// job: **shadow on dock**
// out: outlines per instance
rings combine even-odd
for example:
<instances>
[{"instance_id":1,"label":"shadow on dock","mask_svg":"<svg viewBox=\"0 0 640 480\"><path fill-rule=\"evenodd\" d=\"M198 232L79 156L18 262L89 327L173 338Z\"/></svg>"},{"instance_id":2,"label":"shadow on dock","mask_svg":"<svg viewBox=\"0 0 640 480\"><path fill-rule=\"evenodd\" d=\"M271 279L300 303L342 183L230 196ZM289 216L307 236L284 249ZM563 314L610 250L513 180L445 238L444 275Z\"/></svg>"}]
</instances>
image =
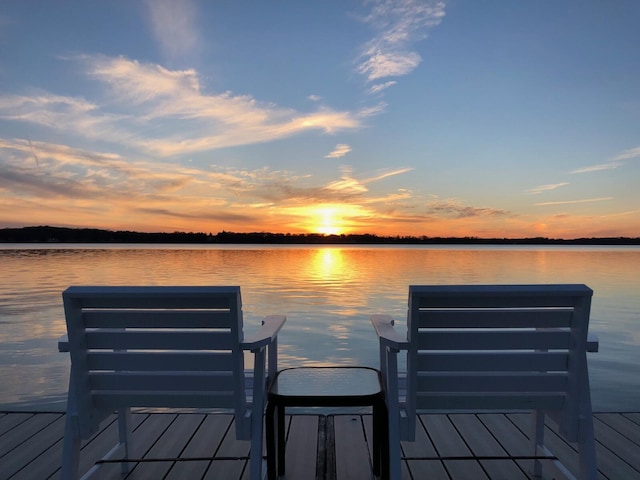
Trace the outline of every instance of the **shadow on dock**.
<instances>
[{"instance_id":1,"label":"shadow on dock","mask_svg":"<svg viewBox=\"0 0 640 480\"><path fill-rule=\"evenodd\" d=\"M509 456L527 455L529 418L527 414L456 414L422 414L415 442L403 442L403 479L528 479L526 461L508 459ZM134 413L134 452L139 461L132 466L128 479L248 479L247 459L250 442L236 441L232 415L225 414L183 413ZM372 480L372 424L370 415L350 414L320 415L294 414L287 417L286 479L351 480ZM64 413L7 413L0 413L0 479L58 479L64 430ZM596 413L594 417L599 478L613 480L640 480L640 413ZM83 446L80 469L85 472L116 442L117 424L115 417ZM573 447L549 430L547 438L564 463L574 470L579 457ZM105 479L122 479L119 463L106 463L94 478Z\"/></svg>"}]
</instances>

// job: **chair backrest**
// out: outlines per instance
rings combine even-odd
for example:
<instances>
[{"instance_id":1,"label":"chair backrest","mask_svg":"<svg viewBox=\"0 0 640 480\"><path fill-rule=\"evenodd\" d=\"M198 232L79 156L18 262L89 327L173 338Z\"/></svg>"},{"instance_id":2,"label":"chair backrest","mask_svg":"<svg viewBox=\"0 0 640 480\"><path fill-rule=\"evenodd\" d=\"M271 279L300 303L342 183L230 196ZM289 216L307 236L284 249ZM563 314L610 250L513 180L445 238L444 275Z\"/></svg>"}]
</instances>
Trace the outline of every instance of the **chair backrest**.
<instances>
[{"instance_id":1,"label":"chair backrest","mask_svg":"<svg viewBox=\"0 0 640 480\"><path fill-rule=\"evenodd\" d=\"M416 409L437 409L544 410L559 411L562 433L574 438L578 427L578 397L588 386L586 362L587 334L592 290L584 285L476 285L472 286L409 286L408 332L409 348L407 362L407 413L415 418Z\"/></svg>"},{"instance_id":2,"label":"chair backrest","mask_svg":"<svg viewBox=\"0 0 640 480\"><path fill-rule=\"evenodd\" d=\"M243 339L243 324L240 286L226 287L70 287L63 293L63 297L72 367L71 377L76 395L80 431L84 436L93 431L104 417L120 407L226 408L235 409L236 418L241 418L246 407L243 353L240 343Z\"/></svg>"}]
</instances>

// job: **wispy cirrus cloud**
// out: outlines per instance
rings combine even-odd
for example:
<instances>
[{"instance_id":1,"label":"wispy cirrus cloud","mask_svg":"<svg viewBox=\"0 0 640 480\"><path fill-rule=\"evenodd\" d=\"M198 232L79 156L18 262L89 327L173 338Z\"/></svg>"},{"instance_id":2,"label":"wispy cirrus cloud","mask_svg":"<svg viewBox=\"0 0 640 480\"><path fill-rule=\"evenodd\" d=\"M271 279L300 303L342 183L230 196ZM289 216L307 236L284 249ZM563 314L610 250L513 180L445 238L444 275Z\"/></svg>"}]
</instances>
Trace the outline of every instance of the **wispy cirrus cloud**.
<instances>
[{"instance_id":1,"label":"wispy cirrus cloud","mask_svg":"<svg viewBox=\"0 0 640 480\"><path fill-rule=\"evenodd\" d=\"M604 163L576 169L569 173L575 174L588 173L598 171L614 169L619 167L624 164L621 162L616 162L613 161Z\"/></svg>"},{"instance_id":2,"label":"wispy cirrus cloud","mask_svg":"<svg viewBox=\"0 0 640 480\"><path fill-rule=\"evenodd\" d=\"M599 198L584 199L576 200L559 201L543 202L533 204L536 206L564 205L567 204L574 204L589 203L606 201L613 200L613 197L597 197Z\"/></svg>"},{"instance_id":3,"label":"wispy cirrus cloud","mask_svg":"<svg viewBox=\"0 0 640 480\"><path fill-rule=\"evenodd\" d=\"M261 143L281 139L309 131L331 133L362 128L364 118L380 113L383 107L371 107L355 112L334 110L323 106L307 113L257 100L249 95L235 95L231 92L204 93L196 70L171 70L156 64L143 63L123 57L91 56L86 55L78 58L87 76L97 80L107 88L101 98L89 100L77 97L69 97L43 92L29 96L10 95L0 96L0 118L34 123L72 135L133 148L155 156L168 156L198 152L233 146Z\"/></svg>"},{"instance_id":4,"label":"wispy cirrus cloud","mask_svg":"<svg viewBox=\"0 0 640 480\"><path fill-rule=\"evenodd\" d=\"M166 57L172 60L191 55L197 49L198 35L195 23L197 16L197 10L195 4L190 0L175 1L171 0L146 0L146 4L149 11L151 24L154 36Z\"/></svg>"},{"instance_id":5,"label":"wispy cirrus cloud","mask_svg":"<svg viewBox=\"0 0 640 480\"><path fill-rule=\"evenodd\" d=\"M414 44L426 38L428 30L441 22L445 15L445 1L401 0L374 0L371 12L362 19L376 31L376 36L364 45L357 67L359 73L366 76L370 82L389 77L395 77L407 75L417 67L422 60L420 55L413 49Z\"/></svg>"},{"instance_id":6,"label":"wispy cirrus cloud","mask_svg":"<svg viewBox=\"0 0 640 480\"><path fill-rule=\"evenodd\" d=\"M598 171L614 169L621 167L629 160L640 157L640 146L635 148L629 149L613 157L606 162L573 170L569 173L576 174L589 173Z\"/></svg>"},{"instance_id":7,"label":"wispy cirrus cloud","mask_svg":"<svg viewBox=\"0 0 640 480\"><path fill-rule=\"evenodd\" d=\"M369 88L368 93L374 95L382 92L388 88L392 86L397 84L397 82L395 81L390 81L386 82L373 85Z\"/></svg>"},{"instance_id":8,"label":"wispy cirrus cloud","mask_svg":"<svg viewBox=\"0 0 640 480\"><path fill-rule=\"evenodd\" d=\"M376 182L385 178L402 174L406 173L414 169L411 167L399 167L392 170L386 170L382 171L371 177L364 179L363 182L365 184Z\"/></svg>"},{"instance_id":9,"label":"wispy cirrus cloud","mask_svg":"<svg viewBox=\"0 0 640 480\"><path fill-rule=\"evenodd\" d=\"M351 147L349 145L345 144L337 144L333 151L326 155L325 154L325 158L339 158L344 156L351 151Z\"/></svg>"},{"instance_id":10,"label":"wispy cirrus cloud","mask_svg":"<svg viewBox=\"0 0 640 480\"><path fill-rule=\"evenodd\" d=\"M532 188L525 191L525 193L532 194L540 194L544 192L554 190L570 184L567 182L559 182L561 183L552 184L540 185Z\"/></svg>"},{"instance_id":11,"label":"wispy cirrus cloud","mask_svg":"<svg viewBox=\"0 0 640 480\"><path fill-rule=\"evenodd\" d=\"M611 160L613 161L622 161L640 157L640 147L636 147L636 148L629 149L616 156Z\"/></svg>"}]
</instances>

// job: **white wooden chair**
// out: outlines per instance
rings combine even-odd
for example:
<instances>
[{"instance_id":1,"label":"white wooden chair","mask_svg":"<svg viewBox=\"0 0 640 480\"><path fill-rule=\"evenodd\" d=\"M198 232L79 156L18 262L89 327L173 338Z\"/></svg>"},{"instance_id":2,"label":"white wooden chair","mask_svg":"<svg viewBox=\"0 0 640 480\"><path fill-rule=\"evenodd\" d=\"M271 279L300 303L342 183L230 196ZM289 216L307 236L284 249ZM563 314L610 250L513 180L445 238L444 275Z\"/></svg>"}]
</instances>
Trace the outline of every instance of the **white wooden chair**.
<instances>
[{"instance_id":1,"label":"white wooden chair","mask_svg":"<svg viewBox=\"0 0 640 480\"><path fill-rule=\"evenodd\" d=\"M97 431L101 422L114 411L118 412L120 441L104 458L131 458L132 450L129 407L206 408L225 408L234 410L237 439L251 440L250 459L251 480L256 480L262 477L263 417L267 377L265 367L268 355L268 377L273 378L277 369L277 335L285 321L284 315L265 316L261 329L249 338L243 336L243 320L240 287L185 286L181 287L129 287L75 286L63 291L63 298L68 335L59 342L59 351L70 352L71 366L61 476L63 480L76 479L78 475L81 440L88 438ZM244 353L247 349L254 354L252 393L245 390ZM99 464L88 471L84 478L94 473ZM123 473L129 468L127 462L122 462Z\"/></svg>"},{"instance_id":2,"label":"white wooden chair","mask_svg":"<svg viewBox=\"0 0 640 480\"><path fill-rule=\"evenodd\" d=\"M416 411L451 410L533 411L533 430L531 439L532 475L542 476L542 464L538 458L552 456L543 443L545 413L555 420L560 434L568 441L578 443L579 459L578 479L593 480L597 475L592 414L586 352L598 350L598 339L588 339L588 325L592 290L584 285L498 285L444 286L409 286L407 335L398 333L390 316L376 315L371 318L380 340L380 359L389 417L391 478L398 480L401 474L401 440L415 441ZM398 354L406 350L407 359L406 396L399 389ZM576 478L558 460L552 463L565 478Z\"/></svg>"}]
</instances>

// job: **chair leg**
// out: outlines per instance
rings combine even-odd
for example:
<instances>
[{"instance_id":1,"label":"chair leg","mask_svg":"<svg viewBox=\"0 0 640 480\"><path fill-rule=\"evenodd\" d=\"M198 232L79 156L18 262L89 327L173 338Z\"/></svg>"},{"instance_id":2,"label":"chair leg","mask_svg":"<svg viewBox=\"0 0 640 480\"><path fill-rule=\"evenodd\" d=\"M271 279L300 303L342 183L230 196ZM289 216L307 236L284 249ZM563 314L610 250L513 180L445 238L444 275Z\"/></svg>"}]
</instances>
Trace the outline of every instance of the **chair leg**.
<instances>
[{"instance_id":1,"label":"chair leg","mask_svg":"<svg viewBox=\"0 0 640 480\"><path fill-rule=\"evenodd\" d=\"M252 428L252 432L250 456L250 476L252 480L262 480L262 442L263 430L262 426L263 420L262 415L257 415L252 418L252 422L261 423L253 427Z\"/></svg>"},{"instance_id":2,"label":"chair leg","mask_svg":"<svg viewBox=\"0 0 640 480\"><path fill-rule=\"evenodd\" d=\"M254 351L253 403L250 421L251 427L250 472L250 476L252 480L262 480L263 464L263 444L264 422L265 396L265 349L263 346L261 349Z\"/></svg>"},{"instance_id":3,"label":"chair leg","mask_svg":"<svg viewBox=\"0 0 640 480\"><path fill-rule=\"evenodd\" d=\"M387 355L384 363L387 374L386 378L383 376L385 391L386 406L388 414L389 462L389 478L392 480L400 480L402 475L401 468L400 422L400 408L398 392L397 352L387 348Z\"/></svg>"},{"instance_id":4,"label":"chair leg","mask_svg":"<svg viewBox=\"0 0 640 480\"><path fill-rule=\"evenodd\" d=\"M533 456L538 456L541 448L544 444L544 426L545 416L544 412L536 410L532 412L531 452ZM534 477L538 478L542 476L542 464L539 459L534 459L532 462L531 472Z\"/></svg>"},{"instance_id":5,"label":"chair leg","mask_svg":"<svg viewBox=\"0 0 640 480\"><path fill-rule=\"evenodd\" d=\"M77 414L78 408L77 409L74 375L74 368L72 364L69 381L69 385L66 410L65 425L61 471L61 480L76 480L78 476L81 441Z\"/></svg>"},{"instance_id":6,"label":"chair leg","mask_svg":"<svg viewBox=\"0 0 640 480\"><path fill-rule=\"evenodd\" d=\"M268 480L276 480L277 458L277 437L275 415L275 407L272 401L267 403L265 418L266 427L267 469L267 476Z\"/></svg>"},{"instance_id":7,"label":"chair leg","mask_svg":"<svg viewBox=\"0 0 640 480\"><path fill-rule=\"evenodd\" d=\"M77 421L77 417L72 413L67 412L65 422L65 430L63 447L63 451L61 471L61 480L74 480L78 479L79 460L81 441L78 429Z\"/></svg>"},{"instance_id":8,"label":"chair leg","mask_svg":"<svg viewBox=\"0 0 640 480\"><path fill-rule=\"evenodd\" d=\"M389 422L389 478L392 480L401 480L401 452L399 434L399 430L397 422Z\"/></svg>"},{"instance_id":9,"label":"chair leg","mask_svg":"<svg viewBox=\"0 0 640 480\"><path fill-rule=\"evenodd\" d=\"M593 420L591 415L590 415L582 421L582 422L578 446L580 472L579 477L582 480L595 480L597 477L597 470L595 444L593 425Z\"/></svg>"},{"instance_id":10,"label":"chair leg","mask_svg":"<svg viewBox=\"0 0 640 480\"><path fill-rule=\"evenodd\" d=\"M119 441L124 450L123 454L125 459L133 458L133 447L131 425L131 415L130 408L123 408L118 411L118 419ZM128 462L121 462L121 470L123 474L127 474L130 469Z\"/></svg>"}]
</instances>

